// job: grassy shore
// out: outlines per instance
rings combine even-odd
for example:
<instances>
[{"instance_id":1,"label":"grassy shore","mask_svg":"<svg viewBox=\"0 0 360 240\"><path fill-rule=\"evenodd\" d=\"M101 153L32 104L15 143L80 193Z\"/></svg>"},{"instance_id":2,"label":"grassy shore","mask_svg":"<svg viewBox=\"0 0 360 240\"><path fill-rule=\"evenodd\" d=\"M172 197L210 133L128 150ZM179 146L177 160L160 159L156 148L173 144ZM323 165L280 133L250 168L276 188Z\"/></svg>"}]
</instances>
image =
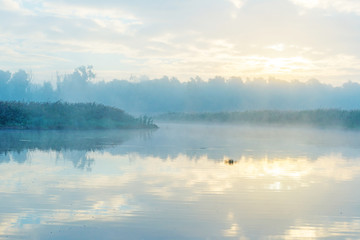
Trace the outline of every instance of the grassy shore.
<instances>
[{"instance_id":1,"label":"grassy shore","mask_svg":"<svg viewBox=\"0 0 360 240\"><path fill-rule=\"evenodd\" d=\"M145 128L157 128L151 118L145 116L136 118L126 113L122 110L117 108L105 106L100 104L90 103L71 103L57 102L53 103L25 102L6 102L0 101L0 129L79 129L83 130L88 129L122 129Z\"/></svg>"}]
</instances>

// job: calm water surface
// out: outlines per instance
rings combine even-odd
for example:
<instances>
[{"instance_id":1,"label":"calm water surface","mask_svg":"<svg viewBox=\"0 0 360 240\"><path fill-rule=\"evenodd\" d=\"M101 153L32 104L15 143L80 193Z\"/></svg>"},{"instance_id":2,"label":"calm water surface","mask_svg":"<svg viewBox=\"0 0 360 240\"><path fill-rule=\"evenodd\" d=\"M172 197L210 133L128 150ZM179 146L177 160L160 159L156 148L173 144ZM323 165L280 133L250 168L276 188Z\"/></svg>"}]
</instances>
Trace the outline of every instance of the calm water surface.
<instances>
[{"instance_id":1,"label":"calm water surface","mask_svg":"<svg viewBox=\"0 0 360 240\"><path fill-rule=\"evenodd\" d=\"M360 132L307 129L255 128L233 126L173 124L161 124L157 131L83 131L75 132L41 131L0 131L0 239L301 239L360 239Z\"/></svg>"}]
</instances>

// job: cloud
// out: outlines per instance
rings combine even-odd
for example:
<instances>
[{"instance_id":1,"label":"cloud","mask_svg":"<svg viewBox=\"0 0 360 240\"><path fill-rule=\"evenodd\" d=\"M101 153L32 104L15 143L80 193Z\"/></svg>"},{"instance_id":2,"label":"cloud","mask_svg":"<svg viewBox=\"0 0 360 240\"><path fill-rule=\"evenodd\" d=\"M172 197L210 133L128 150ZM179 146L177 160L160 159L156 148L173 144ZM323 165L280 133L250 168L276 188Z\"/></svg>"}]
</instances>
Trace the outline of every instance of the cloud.
<instances>
[{"instance_id":1,"label":"cloud","mask_svg":"<svg viewBox=\"0 0 360 240\"><path fill-rule=\"evenodd\" d=\"M20 9L20 5L19 2L18 2L14 0L1 0L1 6L0 4L2 10L3 9L8 10L12 11L10 10L15 10L15 11Z\"/></svg>"},{"instance_id":2,"label":"cloud","mask_svg":"<svg viewBox=\"0 0 360 240\"><path fill-rule=\"evenodd\" d=\"M5 11L14 12L22 14L29 15L33 14L32 11L31 11L27 9L22 6L21 1L15 0L0 0L0 10Z\"/></svg>"},{"instance_id":3,"label":"cloud","mask_svg":"<svg viewBox=\"0 0 360 240\"><path fill-rule=\"evenodd\" d=\"M284 44L280 43L278 44L272 45L267 47L267 48L272 49L276 51L277 51L281 52L285 50L285 48Z\"/></svg>"},{"instance_id":4,"label":"cloud","mask_svg":"<svg viewBox=\"0 0 360 240\"><path fill-rule=\"evenodd\" d=\"M360 2L357 0L289 0L292 2L297 5L307 8L311 9L312 8L318 8L326 10L334 10L340 12L350 13L354 13L360 15Z\"/></svg>"},{"instance_id":5,"label":"cloud","mask_svg":"<svg viewBox=\"0 0 360 240\"><path fill-rule=\"evenodd\" d=\"M132 25L138 25L142 24L141 20L129 13L119 8L106 8L88 7L85 5L77 5L60 3L50 2L44 2L41 9L37 10L43 14L48 14L52 16L56 16L61 18L78 19L85 19L94 21L98 27L103 28L107 28L117 32L123 33L127 33Z\"/></svg>"},{"instance_id":6,"label":"cloud","mask_svg":"<svg viewBox=\"0 0 360 240\"><path fill-rule=\"evenodd\" d=\"M236 8L240 8L244 5L244 1L242 0L229 0Z\"/></svg>"},{"instance_id":7,"label":"cloud","mask_svg":"<svg viewBox=\"0 0 360 240\"><path fill-rule=\"evenodd\" d=\"M127 77L131 74L141 75L145 74L152 78L164 75L175 76L184 81L198 75L205 79L216 75L229 76L240 75L244 77L267 77L271 76L290 80L295 78L305 81L309 78L318 78L326 82L339 81L344 82L351 74L353 81L360 76L353 64L347 72L344 62L339 71L337 64L337 56L352 56L357 60L360 56L360 34L357 30L357 19L348 19L338 13L335 20L314 14L298 15L299 6L305 9L317 8L328 9L339 9L335 12L358 12L359 4L354 1L307 1L303 0L281 1L277 0L263 1L226 0L222 1L163 1L157 0L150 3L142 0L132 1L95 1L63 0L59 1L35 0L1 0L1 33L0 48L1 54L0 65L15 72L18 68L35 69L38 76L45 76L44 72L69 71L80 65L87 64L94 65L99 72L103 72L105 80ZM318 66L321 61L322 73L338 71L339 75L318 74ZM33 56L47 56L43 58L33 61ZM254 56L260 58L254 62ZM5 49L13 49L12 53ZM298 59L306 60L306 64ZM287 66L278 68L281 64ZM45 78L36 81L49 80ZM276 66L272 70L269 66Z\"/></svg>"}]
</instances>

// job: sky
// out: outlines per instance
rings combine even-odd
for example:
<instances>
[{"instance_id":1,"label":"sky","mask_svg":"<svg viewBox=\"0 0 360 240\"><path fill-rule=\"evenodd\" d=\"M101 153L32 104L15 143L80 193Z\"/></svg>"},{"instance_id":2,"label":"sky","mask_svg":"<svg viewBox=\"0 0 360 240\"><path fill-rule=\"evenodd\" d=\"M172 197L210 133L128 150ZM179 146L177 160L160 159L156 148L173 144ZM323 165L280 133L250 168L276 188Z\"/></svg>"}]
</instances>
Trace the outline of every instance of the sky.
<instances>
[{"instance_id":1,"label":"sky","mask_svg":"<svg viewBox=\"0 0 360 240\"><path fill-rule=\"evenodd\" d=\"M151 0L56 0L0 0L0 69L14 71L21 69L31 73L34 82L56 81L56 74L72 73L73 69L81 65L92 65L97 73L97 80L130 79L145 76L156 78L164 76L175 77L182 81L198 76L205 79L217 76L230 77L294 80L306 81L314 78L324 83L339 85L347 81L360 82L360 0L354 0Z\"/></svg>"}]
</instances>

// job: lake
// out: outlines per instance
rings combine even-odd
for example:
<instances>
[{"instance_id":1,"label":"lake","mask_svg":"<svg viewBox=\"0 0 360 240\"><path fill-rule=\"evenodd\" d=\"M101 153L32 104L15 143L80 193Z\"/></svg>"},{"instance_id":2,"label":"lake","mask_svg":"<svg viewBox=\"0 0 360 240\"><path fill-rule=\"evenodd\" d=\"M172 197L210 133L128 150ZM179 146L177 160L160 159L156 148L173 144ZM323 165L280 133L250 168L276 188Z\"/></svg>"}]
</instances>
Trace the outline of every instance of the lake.
<instances>
[{"instance_id":1,"label":"lake","mask_svg":"<svg viewBox=\"0 0 360 240\"><path fill-rule=\"evenodd\" d=\"M22 131L8 130L0 132L0 239L302 239L360 239L360 132L306 128L251 127L241 126L161 123L158 130L72 131Z\"/></svg>"}]
</instances>

